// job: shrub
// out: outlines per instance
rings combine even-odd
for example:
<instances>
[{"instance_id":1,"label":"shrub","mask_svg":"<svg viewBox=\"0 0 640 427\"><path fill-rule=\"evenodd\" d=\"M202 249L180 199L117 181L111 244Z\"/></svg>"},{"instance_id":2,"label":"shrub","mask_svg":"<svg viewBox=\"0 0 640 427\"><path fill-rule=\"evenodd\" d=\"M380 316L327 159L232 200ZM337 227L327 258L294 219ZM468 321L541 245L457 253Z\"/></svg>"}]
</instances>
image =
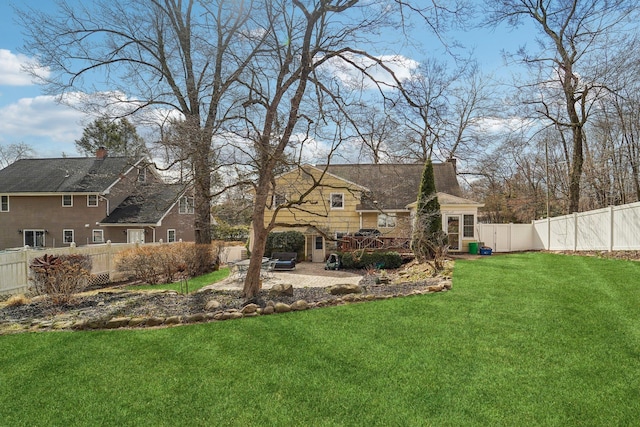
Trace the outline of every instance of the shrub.
<instances>
[{"instance_id":1,"label":"shrub","mask_svg":"<svg viewBox=\"0 0 640 427\"><path fill-rule=\"evenodd\" d=\"M151 285L157 284L161 281L172 282L176 280L178 273L184 273L191 277L198 276L218 269L220 248L218 244L208 245L198 245L191 243L177 243L168 245L142 245L136 248L123 251L116 258L116 270L128 273L136 279Z\"/></svg>"},{"instance_id":2,"label":"shrub","mask_svg":"<svg viewBox=\"0 0 640 427\"><path fill-rule=\"evenodd\" d=\"M33 259L30 265L31 274L30 279L34 293L38 295L48 295L54 303L58 304L68 302L74 294L81 291L87 286L90 275L92 264L91 258L87 255L74 254L57 256L44 254L44 256Z\"/></svg>"},{"instance_id":3,"label":"shrub","mask_svg":"<svg viewBox=\"0 0 640 427\"><path fill-rule=\"evenodd\" d=\"M396 252L346 252L340 254L342 268L353 269L360 269L367 268L371 266L378 268L392 269L399 268L402 264L402 258L400 254Z\"/></svg>"},{"instance_id":4,"label":"shrub","mask_svg":"<svg viewBox=\"0 0 640 427\"><path fill-rule=\"evenodd\" d=\"M304 235L300 232L296 231L287 231L283 232L273 232L268 234L265 249L265 254L271 255L274 252L294 252L300 255L304 253L305 239Z\"/></svg>"},{"instance_id":5,"label":"shrub","mask_svg":"<svg viewBox=\"0 0 640 427\"><path fill-rule=\"evenodd\" d=\"M141 246L123 251L118 254L115 259L116 267L116 271L125 272L131 275L136 279L151 285L157 284L162 272L166 271L159 256L158 247L142 245Z\"/></svg>"},{"instance_id":6,"label":"shrub","mask_svg":"<svg viewBox=\"0 0 640 427\"><path fill-rule=\"evenodd\" d=\"M7 307L14 307L26 305L30 303L31 302L29 298L28 298L23 294L17 294L19 295L14 295L7 299L6 304Z\"/></svg>"},{"instance_id":7,"label":"shrub","mask_svg":"<svg viewBox=\"0 0 640 427\"><path fill-rule=\"evenodd\" d=\"M212 226L212 238L216 240L229 241L244 241L248 239L249 235L249 227L244 225L240 225L232 226L222 222Z\"/></svg>"}]
</instances>

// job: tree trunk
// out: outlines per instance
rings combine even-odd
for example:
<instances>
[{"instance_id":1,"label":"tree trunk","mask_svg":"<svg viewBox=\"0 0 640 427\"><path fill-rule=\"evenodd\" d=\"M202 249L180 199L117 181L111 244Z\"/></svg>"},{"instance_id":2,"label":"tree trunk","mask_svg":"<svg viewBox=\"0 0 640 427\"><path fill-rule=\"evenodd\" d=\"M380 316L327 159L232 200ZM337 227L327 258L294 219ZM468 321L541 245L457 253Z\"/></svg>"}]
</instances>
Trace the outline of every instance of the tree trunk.
<instances>
[{"instance_id":1,"label":"tree trunk","mask_svg":"<svg viewBox=\"0 0 640 427\"><path fill-rule=\"evenodd\" d=\"M243 297L249 299L257 295L261 288L260 272L262 261L265 251L266 242L269 230L264 225L264 217L268 192L268 188L269 181L261 177L259 180L254 203L252 216L253 234L251 237L252 244L250 262L243 289Z\"/></svg>"}]
</instances>

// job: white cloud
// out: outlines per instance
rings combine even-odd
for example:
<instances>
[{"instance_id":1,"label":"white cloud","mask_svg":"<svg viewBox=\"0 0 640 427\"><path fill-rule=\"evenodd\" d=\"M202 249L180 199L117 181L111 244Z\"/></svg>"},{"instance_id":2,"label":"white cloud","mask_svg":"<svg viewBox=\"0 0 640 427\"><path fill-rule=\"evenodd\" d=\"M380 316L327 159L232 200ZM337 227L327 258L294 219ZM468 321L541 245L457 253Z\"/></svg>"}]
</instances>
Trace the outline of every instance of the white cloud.
<instances>
[{"instance_id":1,"label":"white cloud","mask_svg":"<svg viewBox=\"0 0 640 427\"><path fill-rule=\"evenodd\" d=\"M369 89L374 87L373 82L368 78L363 79L362 73L354 67L353 63L359 68L363 68L370 77L385 86L394 88L396 84L391 74L376 61L370 58L351 54L344 54L344 59L336 57L328 61L326 65L331 72L346 85L353 87L363 87ZM374 57L383 63L395 76L401 82L411 78L412 71L419 67L419 62L401 55L382 55Z\"/></svg>"},{"instance_id":2,"label":"white cloud","mask_svg":"<svg viewBox=\"0 0 640 427\"><path fill-rule=\"evenodd\" d=\"M38 96L34 98L23 98L13 103L0 108L0 117L4 118L0 122L0 143L11 143L24 142L34 147L37 156L58 156L63 152L71 154L75 153L75 140L81 137L83 127L81 122L87 119L87 115L83 112L58 103L55 96Z\"/></svg>"},{"instance_id":3,"label":"white cloud","mask_svg":"<svg viewBox=\"0 0 640 427\"><path fill-rule=\"evenodd\" d=\"M22 70L23 66L33 67L35 64L37 67L37 61L22 54L15 54L6 49L0 49L0 85L11 86L29 86L35 84L32 76ZM41 66L38 70L38 74L42 77L46 78L49 74L49 70Z\"/></svg>"}]
</instances>

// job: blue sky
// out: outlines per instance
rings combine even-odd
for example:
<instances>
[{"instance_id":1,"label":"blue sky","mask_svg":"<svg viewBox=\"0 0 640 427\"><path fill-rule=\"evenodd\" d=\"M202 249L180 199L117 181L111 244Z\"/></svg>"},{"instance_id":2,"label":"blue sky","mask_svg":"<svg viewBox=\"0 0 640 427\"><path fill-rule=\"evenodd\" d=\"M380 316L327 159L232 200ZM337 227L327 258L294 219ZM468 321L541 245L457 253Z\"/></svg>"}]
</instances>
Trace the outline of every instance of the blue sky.
<instances>
[{"instance_id":1,"label":"blue sky","mask_svg":"<svg viewBox=\"0 0 640 427\"><path fill-rule=\"evenodd\" d=\"M0 0L0 145L24 142L33 147L36 152L36 157L58 157L64 154L71 156L79 155L75 149L75 140L81 136L83 127L95 118L73 109L56 103L53 97L44 94L39 86L32 83L19 69L20 63L32 59L21 56L18 51L22 43L21 29L15 21L15 15L10 5L15 2L8 0ZM484 72L493 72L504 73L501 50L513 51L521 44L533 42L533 35L522 30L516 32L508 31L493 31L486 29L475 29L468 32L458 31L453 36L469 48L473 48ZM53 8L55 4L52 0L23 0L17 4L31 4L45 10ZM405 51L399 53L419 61L430 55L427 50L424 54ZM426 46L438 46L438 42L426 33L417 35L424 41ZM434 54L443 56L442 52Z\"/></svg>"}]
</instances>

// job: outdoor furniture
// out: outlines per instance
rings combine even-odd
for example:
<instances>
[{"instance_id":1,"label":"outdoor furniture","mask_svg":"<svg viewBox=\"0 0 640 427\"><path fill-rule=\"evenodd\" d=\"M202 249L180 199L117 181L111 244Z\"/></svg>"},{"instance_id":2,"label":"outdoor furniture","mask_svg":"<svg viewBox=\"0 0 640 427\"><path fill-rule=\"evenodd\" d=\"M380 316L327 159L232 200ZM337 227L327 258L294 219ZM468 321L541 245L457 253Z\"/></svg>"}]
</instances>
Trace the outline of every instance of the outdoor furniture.
<instances>
[{"instance_id":1,"label":"outdoor furniture","mask_svg":"<svg viewBox=\"0 0 640 427\"><path fill-rule=\"evenodd\" d=\"M246 277L249 267L250 263L250 259L246 259L244 260L236 261L230 263L234 272L234 279L239 281L243 281ZM270 259L265 257L261 259L263 267Z\"/></svg>"},{"instance_id":2,"label":"outdoor furniture","mask_svg":"<svg viewBox=\"0 0 640 427\"><path fill-rule=\"evenodd\" d=\"M293 252L272 252L271 259L276 261L273 270L291 270L295 269L296 263L297 253Z\"/></svg>"},{"instance_id":3,"label":"outdoor furniture","mask_svg":"<svg viewBox=\"0 0 640 427\"><path fill-rule=\"evenodd\" d=\"M261 267L261 277L266 280L272 279L273 277L273 273L275 266L278 261L278 259L271 259L266 262L263 262L262 266Z\"/></svg>"}]
</instances>

